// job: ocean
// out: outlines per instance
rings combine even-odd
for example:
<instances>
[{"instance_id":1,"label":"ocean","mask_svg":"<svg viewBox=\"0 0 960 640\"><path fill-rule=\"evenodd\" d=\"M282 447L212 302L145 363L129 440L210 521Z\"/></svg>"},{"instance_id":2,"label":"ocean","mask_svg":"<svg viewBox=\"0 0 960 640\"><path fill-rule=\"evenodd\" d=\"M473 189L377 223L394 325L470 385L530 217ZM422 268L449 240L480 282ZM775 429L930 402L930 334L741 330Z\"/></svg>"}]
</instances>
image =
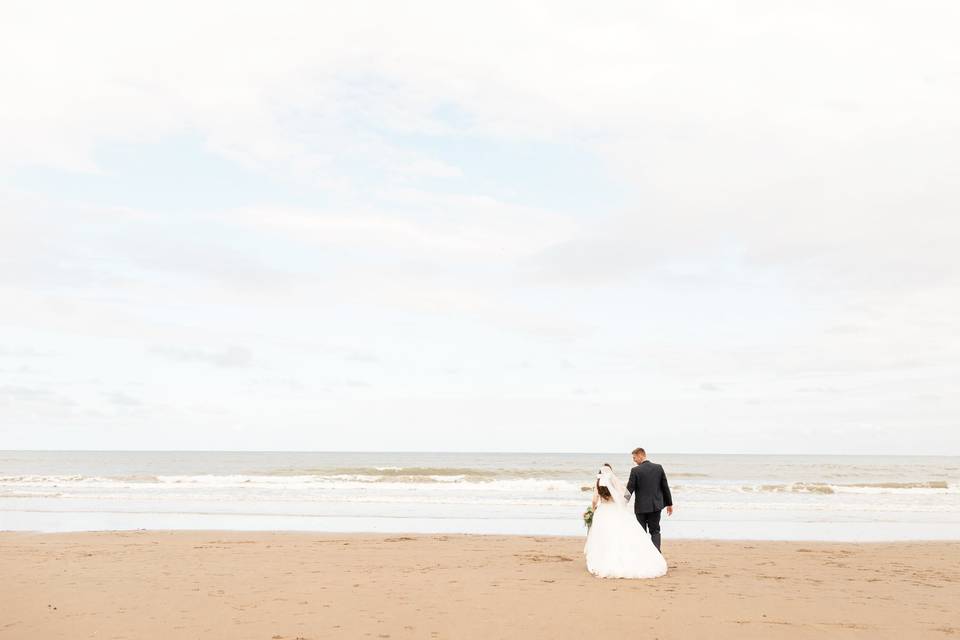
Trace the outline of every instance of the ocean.
<instances>
[{"instance_id":1,"label":"ocean","mask_svg":"<svg viewBox=\"0 0 960 640\"><path fill-rule=\"evenodd\" d=\"M625 481L632 463L626 453L572 454L550 453L443 453L0 451L0 530L55 531L167 529L583 535L582 513L589 504L596 471L608 461ZM677 511L663 522L664 538L871 541L960 539L960 457L915 457L662 454L650 458L664 466L672 488Z\"/></svg>"}]
</instances>

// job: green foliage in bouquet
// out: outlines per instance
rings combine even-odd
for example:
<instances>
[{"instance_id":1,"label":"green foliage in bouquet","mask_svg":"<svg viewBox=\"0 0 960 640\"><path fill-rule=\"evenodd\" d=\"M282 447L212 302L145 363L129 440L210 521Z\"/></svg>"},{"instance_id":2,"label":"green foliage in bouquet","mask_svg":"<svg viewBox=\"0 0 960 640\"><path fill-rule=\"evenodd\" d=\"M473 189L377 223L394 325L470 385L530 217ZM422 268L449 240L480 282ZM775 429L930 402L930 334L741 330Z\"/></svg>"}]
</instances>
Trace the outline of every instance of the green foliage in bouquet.
<instances>
[{"instance_id":1,"label":"green foliage in bouquet","mask_svg":"<svg viewBox=\"0 0 960 640\"><path fill-rule=\"evenodd\" d=\"M589 529L592 525L594 513L592 506L585 511L583 515L583 519L585 526Z\"/></svg>"}]
</instances>

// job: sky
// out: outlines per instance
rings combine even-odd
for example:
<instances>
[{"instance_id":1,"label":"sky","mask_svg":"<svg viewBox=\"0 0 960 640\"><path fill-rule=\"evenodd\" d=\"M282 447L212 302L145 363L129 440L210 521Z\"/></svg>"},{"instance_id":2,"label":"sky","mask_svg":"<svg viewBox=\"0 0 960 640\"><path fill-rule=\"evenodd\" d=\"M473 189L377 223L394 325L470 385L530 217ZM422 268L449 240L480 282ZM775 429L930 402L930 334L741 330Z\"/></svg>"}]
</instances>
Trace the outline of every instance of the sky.
<instances>
[{"instance_id":1,"label":"sky","mask_svg":"<svg viewBox=\"0 0 960 640\"><path fill-rule=\"evenodd\" d=\"M12 0L0 13L0 449L114 449L464 451L616 451L642 446L655 453L960 454L960 6L953 2L922 1L562 2L56 2Z\"/></svg>"}]
</instances>

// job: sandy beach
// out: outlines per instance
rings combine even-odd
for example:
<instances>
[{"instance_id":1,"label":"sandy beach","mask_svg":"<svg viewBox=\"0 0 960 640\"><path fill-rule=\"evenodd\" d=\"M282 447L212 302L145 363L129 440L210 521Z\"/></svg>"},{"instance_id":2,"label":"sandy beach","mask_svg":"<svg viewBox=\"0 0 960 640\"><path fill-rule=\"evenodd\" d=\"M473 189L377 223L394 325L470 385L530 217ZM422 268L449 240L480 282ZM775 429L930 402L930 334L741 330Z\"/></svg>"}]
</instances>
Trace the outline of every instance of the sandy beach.
<instances>
[{"instance_id":1,"label":"sandy beach","mask_svg":"<svg viewBox=\"0 0 960 640\"><path fill-rule=\"evenodd\" d=\"M960 636L960 542L867 544L759 542L665 541L670 574L653 581L598 580L584 571L580 538L446 535L328 535L288 533L135 531L56 534L0 533L0 639L104 638L155 639L203 638L284 640L332 638L546 638L633 637L641 631L646 638L947 638Z\"/></svg>"}]
</instances>

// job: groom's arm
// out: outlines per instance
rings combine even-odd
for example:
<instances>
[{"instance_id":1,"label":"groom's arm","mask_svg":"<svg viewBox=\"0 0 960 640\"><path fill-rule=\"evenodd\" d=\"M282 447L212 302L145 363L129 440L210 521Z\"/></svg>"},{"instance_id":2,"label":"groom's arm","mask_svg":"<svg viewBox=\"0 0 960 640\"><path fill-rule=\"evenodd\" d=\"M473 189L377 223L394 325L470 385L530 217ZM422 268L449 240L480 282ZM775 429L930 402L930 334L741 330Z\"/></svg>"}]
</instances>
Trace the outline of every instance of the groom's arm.
<instances>
[{"instance_id":1,"label":"groom's arm","mask_svg":"<svg viewBox=\"0 0 960 640\"><path fill-rule=\"evenodd\" d=\"M664 505L667 507L672 507L673 505L672 497L667 479L665 472L661 468L661 491L664 497Z\"/></svg>"},{"instance_id":2,"label":"groom's arm","mask_svg":"<svg viewBox=\"0 0 960 640\"><path fill-rule=\"evenodd\" d=\"M631 495L635 492L637 482L635 473L631 470L627 486L627 493L625 497L628 501Z\"/></svg>"}]
</instances>

